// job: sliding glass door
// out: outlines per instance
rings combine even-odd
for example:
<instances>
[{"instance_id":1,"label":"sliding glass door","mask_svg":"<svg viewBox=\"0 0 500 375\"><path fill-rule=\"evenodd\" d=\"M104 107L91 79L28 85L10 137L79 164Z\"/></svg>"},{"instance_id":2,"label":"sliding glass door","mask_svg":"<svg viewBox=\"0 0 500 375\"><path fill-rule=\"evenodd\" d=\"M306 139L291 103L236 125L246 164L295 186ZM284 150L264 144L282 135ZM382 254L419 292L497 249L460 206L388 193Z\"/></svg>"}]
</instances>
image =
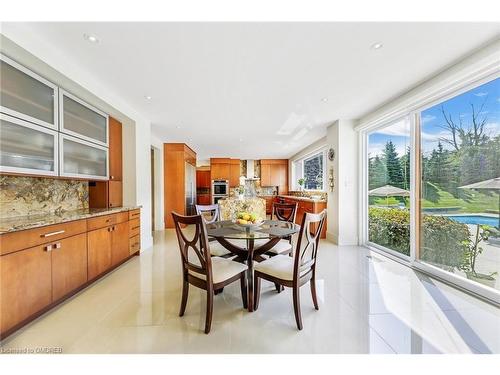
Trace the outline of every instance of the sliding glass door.
<instances>
[{"instance_id":1,"label":"sliding glass door","mask_svg":"<svg viewBox=\"0 0 500 375\"><path fill-rule=\"evenodd\" d=\"M410 120L406 117L380 128L368 135L368 239L371 244L386 250L396 256L410 257L410 176L411 172L410 163Z\"/></svg>"},{"instance_id":2,"label":"sliding glass door","mask_svg":"<svg viewBox=\"0 0 500 375\"><path fill-rule=\"evenodd\" d=\"M420 112L420 182L419 223L420 231L418 260L429 264L466 279L500 290L500 233L499 229L500 187L500 79L495 79L432 106Z\"/></svg>"},{"instance_id":3,"label":"sliding glass door","mask_svg":"<svg viewBox=\"0 0 500 375\"><path fill-rule=\"evenodd\" d=\"M365 153L365 229L364 234L367 245L399 257L415 266L490 298L500 302L500 77L479 83L415 111L409 112L406 116L365 133Z\"/></svg>"}]
</instances>

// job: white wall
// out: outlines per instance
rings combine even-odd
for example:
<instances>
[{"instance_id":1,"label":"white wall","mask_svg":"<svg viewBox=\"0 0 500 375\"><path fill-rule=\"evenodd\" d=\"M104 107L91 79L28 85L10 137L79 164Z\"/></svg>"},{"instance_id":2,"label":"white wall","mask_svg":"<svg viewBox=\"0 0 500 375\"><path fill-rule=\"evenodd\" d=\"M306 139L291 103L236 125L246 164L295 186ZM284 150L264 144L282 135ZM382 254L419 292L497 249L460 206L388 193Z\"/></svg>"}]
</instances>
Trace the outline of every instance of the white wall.
<instances>
[{"instance_id":1,"label":"white wall","mask_svg":"<svg viewBox=\"0 0 500 375\"><path fill-rule=\"evenodd\" d=\"M124 124L123 133L124 157L123 161L124 175L124 205L142 205L141 216L141 249L146 249L152 245L151 224L150 154L151 140L151 124L149 120L133 108L111 89L102 85L99 81L82 66L68 56L63 55L46 41L13 24L3 24L0 39L0 47L1 51L18 62L78 96L91 104L117 118Z\"/></svg>"},{"instance_id":2,"label":"white wall","mask_svg":"<svg viewBox=\"0 0 500 375\"><path fill-rule=\"evenodd\" d=\"M154 230L164 230L164 169L163 164L164 160L163 155L163 142L157 137L152 134L151 139L151 144L154 148L154 159L155 163L154 168L154 174L155 178L154 181L155 203L155 226Z\"/></svg>"},{"instance_id":3,"label":"white wall","mask_svg":"<svg viewBox=\"0 0 500 375\"><path fill-rule=\"evenodd\" d=\"M335 151L336 156L333 162L327 160L327 179L331 168L333 167L335 185L333 191L328 190L328 200L327 209L328 213L327 238L333 242L340 245L358 245L358 186L360 181L358 171L358 150L357 133L354 129L354 121L350 120L338 120L328 127L326 141L328 147L332 147Z\"/></svg>"}]
</instances>

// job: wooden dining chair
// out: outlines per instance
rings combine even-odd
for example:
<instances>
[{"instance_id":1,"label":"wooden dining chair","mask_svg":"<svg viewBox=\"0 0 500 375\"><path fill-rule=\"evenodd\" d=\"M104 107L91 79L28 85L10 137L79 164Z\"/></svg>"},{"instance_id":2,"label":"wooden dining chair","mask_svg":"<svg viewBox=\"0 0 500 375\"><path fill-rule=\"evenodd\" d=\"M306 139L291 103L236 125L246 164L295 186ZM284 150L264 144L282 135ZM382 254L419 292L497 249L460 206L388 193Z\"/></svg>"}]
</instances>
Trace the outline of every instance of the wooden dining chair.
<instances>
[{"instance_id":1,"label":"wooden dining chair","mask_svg":"<svg viewBox=\"0 0 500 375\"><path fill-rule=\"evenodd\" d=\"M271 216L271 220L276 220L294 223L296 218L297 208L297 203L280 203L274 202L272 206ZM265 255L274 256L280 254L291 254L293 248L292 235L281 240L271 249Z\"/></svg>"},{"instance_id":2,"label":"wooden dining chair","mask_svg":"<svg viewBox=\"0 0 500 375\"><path fill-rule=\"evenodd\" d=\"M310 281L312 298L315 309L319 310L316 292L315 277L316 273L317 255L321 231L326 218L326 209L319 214L304 213L295 253L293 258L282 255L272 257L254 266L254 311L258 308L260 296L260 284L262 279L293 289L293 303L296 322L298 330L303 329L300 306L300 287Z\"/></svg>"},{"instance_id":3,"label":"wooden dining chair","mask_svg":"<svg viewBox=\"0 0 500 375\"><path fill-rule=\"evenodd\" d=\"M228 285L240 279L243 307L247 309L247 293L246 272L248 267L243 264L219 257L211 257L210 253L210 249L205 222L201 215L189 216L185 216L172 212L177 237L182 260L183 286L181 303L179 316L183 316L186 308L190 284L207 291L207 298L205 328L205 334L210 332L212 319L214 292L223 288ZM194 234L189 233L192 227L194 230ZM187 234L191 234L192 238L188 239Z\"/></svg>"},{"instance_id":4,"label":"wooden dining chair","mask_svg":"<svg viewBox=\"0 0 500 375\"><path fill-rule=\"evenodd\" d=\"M196 214L201 215L207 224L213 223L220 220L220 209L218 204L211 205L196 205ZM232 253L220 244L215 238L209 239L210 243L210 253L212 256L227 257L232 256Z\"/></svg>"}]
</instances>

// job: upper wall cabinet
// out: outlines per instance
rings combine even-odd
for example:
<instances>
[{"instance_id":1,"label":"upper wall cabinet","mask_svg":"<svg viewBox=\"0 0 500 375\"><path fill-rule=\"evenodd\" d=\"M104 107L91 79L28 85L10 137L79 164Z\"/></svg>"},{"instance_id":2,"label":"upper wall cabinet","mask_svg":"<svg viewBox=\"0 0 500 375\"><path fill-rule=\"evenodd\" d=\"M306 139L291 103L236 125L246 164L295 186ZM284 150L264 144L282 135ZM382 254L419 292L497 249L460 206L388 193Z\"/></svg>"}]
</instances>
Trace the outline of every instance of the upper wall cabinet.
<instances>
[{"instance_id":1,"label":"upper wall cabinet","mask_svg":"<svg viewBox=\"0 0 500 375\"><path fill-rule=\"evenodd\" d=\"M0 114L0 172L43 175L56 176L58 173L58 151L57 132L8 115Z\"/></svg>"},{"instance_id":2,"label":"upper wall cabinet","mask_svg":"<svg viewBox=\"0 0 500 375\"><path fill-rule=\"evenodd\" d=\"M102 145L107 147L109 138L108 123L108 115L62 89L59 89L60 119L60 131L67 134L75 136L82 139Z\"/></svg>"},{"instance_id":3,"label":"upper wall cabinet","mask_svg":"<svg viewBox=\"0 0 500 375\"><path fill-rule=\"evenodd\" d=\"M60 134L59 151L60 149L60 176L69 177L84 178L92 180L108 180L108 148L101 146L64 134Z\"/></svg>"},{"instance_id":4,"label":"upper wall cabinet","mask_svg":"<svg viewBox=\"0 0 500 375\"><path fill-rule=\"evenodd\" d=\"M57 94L58 89L57 86L17 63L4 55L0 54L0 108L1 112L30 122L57 130L58 129L57 114L58 107Z\"/></svg>"}]
</instances>

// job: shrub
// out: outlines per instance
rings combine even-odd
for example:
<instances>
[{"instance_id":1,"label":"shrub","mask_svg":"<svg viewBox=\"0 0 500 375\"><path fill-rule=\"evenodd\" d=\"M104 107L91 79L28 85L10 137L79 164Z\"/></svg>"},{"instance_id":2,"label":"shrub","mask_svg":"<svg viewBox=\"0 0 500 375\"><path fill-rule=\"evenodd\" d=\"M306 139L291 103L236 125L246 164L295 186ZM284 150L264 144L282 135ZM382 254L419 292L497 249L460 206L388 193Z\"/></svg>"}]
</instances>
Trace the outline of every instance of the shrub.
<instances>
[{"instance_id":1,"label":"shrub","mask_svg":"<svg viewBox=\"0 0 500 375\"><path fill-rule=\"evenodd\" d=\"M407 255L410 255L410 217L408 209L400 209L373 207L369 207L369 239L370 241Z\"/></svg>"},{"instance_id":2,"label":"shrub","mask_svg":"<svg viewBox=\"0 0 500 375\"><path fill-rule=\"evenodd\" d=\"M460 223L443 216L423 215L423 237L421 240L420 258L425 261L442 267L450 271L460 267L463 261L465 255L469 248L470 238L470 233L466 224Z\"/></svg>"},{"instance_id":3,"label":"shrub","mask_svg":"<svg viewBox=\"0 0 500 375\"><path fill-rule=\"evenodd\" d=\"M470 235L467 225L452 220L443 216L423 215L423 234L421 241L420 258L425 261L431 263L444 267L450 271L455 268L459 268L462 262L470 240ZM410 255L410 214L408 209L400 209L373 207L369 207L369 239L370 241L397 251L406 255Z\"/></svg>"}]
</instances>

